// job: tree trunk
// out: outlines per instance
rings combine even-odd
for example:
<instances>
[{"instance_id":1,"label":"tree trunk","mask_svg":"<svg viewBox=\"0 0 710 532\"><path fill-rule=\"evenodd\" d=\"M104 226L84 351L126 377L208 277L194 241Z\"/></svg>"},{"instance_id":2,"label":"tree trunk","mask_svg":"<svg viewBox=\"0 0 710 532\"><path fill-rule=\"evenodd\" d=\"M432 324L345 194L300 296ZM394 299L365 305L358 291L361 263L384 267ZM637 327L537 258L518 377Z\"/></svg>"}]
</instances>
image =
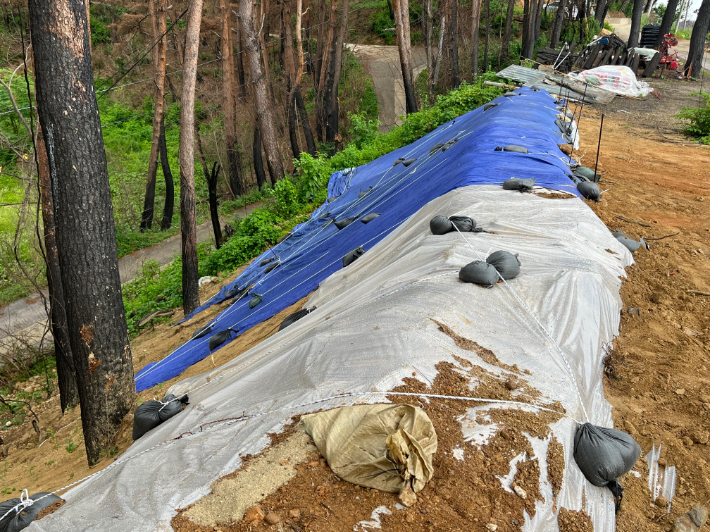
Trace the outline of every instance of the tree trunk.
<instances>
[{"instance_id":1,"label":"tree trunk","mask_svg":"<svg viewBox=\"0 0 710 532\"><path fill-rule=\"evenodd\" d=\"M260 190L267 182L263 165L261 141L261 136L259 126L257 121L254 131L253 150L253 159L255 174L256 174L257 184Z\"/></svg>"},{"instance_id":2,"label":"tree trunk","mask_svg":"<svg viewBox=\"0 0 710 532\"><path fill-rule=\"evenodd\" d=\"M234 39L236 46L237 79L239 84L238 90L239 98L241 99L246 97L245 85L246 87L245 74L243 60L243 49L240 29L238 23L234 29L235 33ZM230 12L231 14L231 7Z\"/></svg>"},{"instance_id":3,"label":"tree trunk","mask_svg":"<svg viewBox=\"0 0 710 532\"><path fill-rule=\"evenodd\" d=\"M294 159L300 159L300 149L298 144L296 120L295 88L287 93L288 117L289 138Z\"/></svg>"},{"instance_id":4,"label":"tree trunk","mask_svg":"<svg viewBox=\"0 0 710 532\"><path fill-rule=\"evenodd\" d=\"M438 82L439 73L442 60L443 46L444 37L445 31L445 15L446 14L442 13L440 21L440 33L439 44L437 52L436 64L434 68L434 76L432 82L433 85L436 86ZM477 0L473 0L474 2Z\"/></svg>"},{"instance_id":5,"label":"tree trunk","mask_svg":"<svg viewBox=\"0 0 710 532\"><path fill-rule=\"evenodd\" d=\"M296 20L297 63L296 68L296 75L294 91L294 97L296 106L306 141L307 149L309 154L314 157L316 156L316 149L311 129L308 115L302 98L300 89L304 70L304 57L301 33L302 27L302 0L296 0L296 7L297 11Z\"/></svg>"},{"instance_id":6,"label":"tree trunk","mask_svg":"<svg viewBox=\"0 0 710 532\"><path fill-rule=\"evenodd\" d=\"M490 32L490 0L485 0L486 18L485 38L484 53L484 72L487 72L489 69L489 54Z\"/></svg>"},{"instance_id":7,"label":"tree trunk","mask_svg":"<svg viewBox=\"0 0 710 532\"><path fill-rule=\"evenodd\" d=\"M433 8L433 0L423 0L423 10L422 21L425 45L427 61L427 87L428 101L429 105L433 105L434 101L434 86L433 82L434 68L433 63L434 61L432 45L433 31L433 18L432 14Z\"/></svg>"},{"instance_id":8,"label":"tree trunk","mask_svg":"<svg viewBox=\"0 0 710 532\"><path fill-rule=\"evenodd\" d=\"M182 241L182 275L183 309L185 315L191 314L199 305L198 268L196 229L196 208L194 166L194 134L195 126L194 105L195 87L202 8L203 0L192 0L189 9L186 32L181 109L179 156L180 164L181 229Z\"/></svg>"},{"instance_id":9,"label":"tree trunk","mask_svg":"<svg viewBox=\"0 0 710 532\"><path fill-rule=\"evenodd\" d=\"M234 198L245 193L245 188L241 174L241 163L240 152L237 140L236 121L236 99L234 93L235 77L234 73L233 46L231 32L231 12L229 0L220 0L222 15L221 61L222 67L222 86L224 110L224 125L227 161L227 171L230 190Z\"/></svg>"},{"instance_id":10,"label":"tree trunk","mask_svg":"<svg viewBox=\"0 0 710 532\"><path fill-rule=\"evenodd\" d=\"M703 66L702 65L703 61L706 36L710 22L710 0L703 0L698 13L692 33L689 47L688 58L684 67L684 74L688 77L700 78Z\"/></svg>"},{"instance_id":11,"label":"tree trunk","mask_svg":"<svg viewBox=\"0 0 710 532\"><path fill-rule=\"evenodd\" d=\"M452 57L453 79L453 87L456 88L460 85L458 58L458 27L457 22L458 0L450 0L451 12L451 47Z\"/></svg>"},{"instance_id":12,"label":"tree trunk","mask_svg":"<svg viewBox=\"0 0 710 532\"><path fill-rule=\"evenodd\" d=\"M181 38L179 29L176 23L177 17L175 9L172 5L168 10L171 20L173 24L171 32L173 35L178 58L179 65L182 65L184 61L184 52Z\"/></svg>"},{"instance_id":13,"label":"tree trunk","mask_svg":"<svg viewBox=\"0 0 710 532\"><path fill-rule=\"evenodd\" d=\"M123 305L118 265L116 237L108 174L89 50L90 33L83 3L69 0L29 0L32 45L35 56L35 81L38 110L48 157L54 203L58 254L66 307L67 326L81 405L81 416L88 461L91 466L101 458L103 451L114 445L114 438L123 418L131 409L135 395L131 351Z\"/></svg>"},{"instance_id":14,"label":"tree trunk","mask_svg":"<svg viewBox=\"0 0 710 532\"><path fill-rule=\"evenodd\" d=\"M541 27L543 7L543 0L537 0L537 8L535 21L533 45L533 50L536 43L540 36L541 32Z\"/></svg>"},{"instance_id":15,"label":"tree trunk","mask_svg":"<svg viewBox=\"0 0 710 532\"><path fill-rule=\"evenodd\" d=\"M166 37L160 37L166 33L166 0L149 0L149 10L151 14L154 41L159 41L153 50L153 57L155 68L155 107L153 119L153 129L149 159L146 190L140 230L143 231L151 229L154 215L155 193L160 130L164 109L165 78L166 66Z\"/></svg>"},{"instance_id":16,"label":"tree trunk","mask_svg":"<svg viewBox=\"0 0 710 532\"><path fill-rule=\"evenodd\" d=\"M479 38L480 16L481 0L472 0L472 18L471 49L472 47L471 56L472 79L474 80L478 74L478 64L479 50L478 48Z\"/></svg>"},{"instance_id":17,"label":"tree trunk","mask_svg":"<svg viewBox=\"0 0 710 532\"><path fill-rule=\"evenodd\" d=\"M411 40L409 18L409 5L408 0L393 0L397 38L405 95L407 114L417 113L417 106L412 64L411 47Z\"/></svg>"},{"instance_id":18,"label":"tree trunk","mask_svg":"<svg viewBox=\"0 0 710 532\"><path fill-rule=\"evenodd\" d=\"M260 61L256 36L252 21L252 7L250 1L241 1L239 7L239 20L242 32L244 36L246 51L249 61L256 102L256 112L261 132L267 159L274 172L271 176L273 181L283 178L284 171L274 129L273 112L267 89L267 81Z\"/></svg>"},{"instance_id":19,"label":"tree trunk","mask_svg":"<svg viewBox=\"0 0 710 532\"><path fill-rule=\"evenodd\" d=\"M608 7L608 0L598 0L597 5L595 12L595 18L599 24L603 27L604 21Z\"/></svg>"},{"instance_id":20,"label":"tree trunk","mask_svg":"<svg viewBox=\"0 0 710 532\"><path fill-rule=\"evenodd\" d=\"M555 17L552 33L550 46L554 49L558 48L564 17L564 11L567 3L566 0L560 0L557 11ZM506 26L506 32L507 30L507 24ZM510 7L509 10L510 13Z\"/></svg>"},{"instance_id":21,"label":"tree trunk","mask_svg":"<svg viewBox=\"0 0 710 532\"><path fill-rule=\"evenodd\" d=\"M337 151L337 145L339 141L339 83L342 65L342 52L347 31L348 25L348 18L349 0L343 0L343 9L340 29L335 49L334 71L328 97L326 129L326 142L335 144L335 151Z\"/></svg>"},{"instance_id":22,"label":"tree trunk","mask_svg":"<svg viewBox=\"0 0 710 532\"><path fill-rule=\"evenodd\" d=\"M262 54L264 79L267 87L267 93L270 97L273 104L274 100L273 88L270 84L271 77L270 74L270 57L269 49L265 46L269 36L269 5L268 0L262 0L261 7L261 16L259 17L258 24L259 29L256 35L255 41L258 45L257 54ZM248 2L249 0L240 1L240 9L242 4ZM245 43L249 35L245 32ZM246 45L248 54L248 42ZM252 68L252 75L254 73Z\"/></svg>"},{"instance_id":23,"label":"tree trunk","mask_svg":"<svg viewBox=\"0 0 710 532\"><path fill-rule=\"evenodd\" d=\"M637 46L639 41L639 37L644 0L634 0L633 9L631 20L631 26L627 48L632 48Z\"/></svg>"},{"instance_id":24,"label":"tree trunk","mask_svg":"<svg viewBox=\"0 0 710 532\"><path fill-rule=\"evenodd\" d=\"M655 48L658 49L661 45L663 41L664 35L670 33L678 6L679 0L669 0L660 26L658 38L655 43Z\"/></svg>"},{"instance_id":25,"label":"tree trunk","mask_svg":"<svg viewBox=\"0 0 710 532\"><path fill-rule=\"evenodd\" d=\"M313 62L314 65L315 75L313 79L316 92L318 92L318 87L322 65L323 49L324 37L327 29L325 26L325 0L320 0L318 3L318 27L316 51L316 56Z\"/></svg>"},{"instance_id":26,"label":"tree trunk","mask_svg":"<svg viewBox=\"0 0 710 532\"><path fill-rule=\"evenodd\" d=\"M323 132L326 124L326 116L327 90L333 57L333 52L335 44L335 31L337 23L337 0L331 0L331 9L328 23L327 36L324 44L323 55L324 60L321 60L320 75L316 89L316 125L318 140L324 142Z\"/></svg>"},{"instance_id":27,"label":"tree trunk","mask_svg":"<svg viewBox=\"0 0 710 532\"><path fill-rule=\"evenodd\" d=\"M54 216L54 204L52 196L53 189L46 150L40 125L37 135L38 174L40 187L47 269L46 274L48 285L50 304L50 321L54 343L61 408L63 413L69 408L73 408L79 404L79 396L68 330L63 287L56 238L56 228Z\"/></svg>"},{"instance_id":28,"label":"tree trunk","mask_svg":"<svg viewBox=\"0 0 710 532\"><path fill-rule=\"evenodd\" d=\"M174 208L174 181L169 163L165 133L164 118L161 124L161 132L159 142L159 153L161 166L165 182L166 192L165 202L161 226L161 231L166 231L171 227Z\"/></svg>"},{"instance_id":29,"label":"tree trunk","mask_svg":"<svg viewBox=\"0 0 710 532\"><path fill-rule=\"evenodd\" d=\"M514 13L515 0L508 0L507 12L506 17L505 27L501 53L504 58L509 58L509 48L512 30L512 24Z\"/></svg>"},{"instance_id":30,"label":"tree trunk","mask_svg":"<svg viewBox=\"0 0 710 532\"><path fill-rule=\"evenodd\" d=\"M292 151L295 160L300 157L300 150L298 143L296 125L295 94L296 79L298 75L294 61L293 38L291 26L291 2L283 2L281 12L282 25L284 50L283 57L283 64L286 80L286 90L287 96L286 101L289 135ZM300 54L299 61L299 69L302 59L302 54Z\"/></svg>"},{"instance_id":31,"label":"tree trunk","mask_svg":"<svg viewBox=\"0 0 710 532\"><path fill-rule=\"evenodd\" d=\"M220 166L215 161L211 173L208 167L202 147L201 136L199 132L199 128L196 124L195 129L195 134L198 152L206 182L208 186L208 198L212 225L215 238L215 245L218 250L221 246L223 241L220 224L218 210L217 183L220 170Z\"/></svg>"}]
</instances>

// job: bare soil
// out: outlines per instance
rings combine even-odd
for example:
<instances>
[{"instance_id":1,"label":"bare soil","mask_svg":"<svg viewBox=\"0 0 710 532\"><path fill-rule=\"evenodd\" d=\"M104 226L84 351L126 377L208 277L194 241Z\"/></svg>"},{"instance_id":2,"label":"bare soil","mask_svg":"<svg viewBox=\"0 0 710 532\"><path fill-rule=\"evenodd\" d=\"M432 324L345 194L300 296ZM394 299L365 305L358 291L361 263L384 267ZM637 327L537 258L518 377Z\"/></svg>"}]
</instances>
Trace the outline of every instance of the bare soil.
<instances>
[{"instance_id":1,"label":"bare soil","mask_svg":"<svg viewBox=\"0 0 710 532\"><path fill-rule=\"evenodd\" d=\"M692 105L700 84L658 79L651 83L661 89L662 99L649 97L644 102L619 98L605 108L584 107L580 124L582 163L592 167L596 156L601 112L605 113L599 165L603 201L589 204L611 230L620 228L633 238L644 236L652 248L635 252L636 264L628 268L621 292L623 306L620 335L610 347L604 368L606 396L613 406L615 426L634 435L646 454L652 446L662 444L661 464L678 468L678 488L669 514L651 502L644 458L635 466L642 476L625 475L625 490L617 531L667 531L678 516L710 499L710 373L710 208L710 149L683 136L673 116L683 105ZM547 427L556 414L537 415L520 412L498 412L491 419L502 423L503 430L480 449L464 442L458 417L471 405L434 399L427 404L415 401L431 418L440 437L433 478L413 508L398 510L396 496L361 488L338 480L318 455L296 467L297 476L259 503L265 514L276 513L284 530L349 530L362 521L372 521L372 510L383 505L392 513L379 515L384 530L486 530L486 524L496 524L499 531L520 530L523 508L533 513L541 473L522 431L548 438ZM54 489L82 477L115 460L130 444L131 415L117 439L117 451L90 470L86 465L78 409L62 416L56 396L34 407L40 419L40 435L33 430L29 416L22 425L2 432L0 487L7 499L26 487L32 492ZM480 380L475 395L504 398L510 395L509 380L533 400L522 373L506 366L507 381L458 360L458 367L442 363L431 390L413 378L401 390L466 395L462 371ZM207 310L184 326L172 327L182 315L178 311L171 323L158 325L132 342L136 368L163 358L221 309L217 307ZM251 330L174 379L139 395L144 399L160 396L175 381L225 363L274 333L284 317L302 307L304 300ZM180 514L172 523L178 531L280 529L258 520L202 529ZM514 481L528 493L525 499L503 490L496 475L507 475L511 458L521 452L527 455ZM554 493L558 493L565 459L554 440L548 452L548 476ZM584 513L560 511L558 522L562 532L592 531L591 521ZM218 284L203 288L203 300L217 292ZM457 340L477 352L480 346L460 336ZM467 459L458 461L452 450L462 449ZM391 396L394 403L413 399Z\"/></svg>"}]
</instances>

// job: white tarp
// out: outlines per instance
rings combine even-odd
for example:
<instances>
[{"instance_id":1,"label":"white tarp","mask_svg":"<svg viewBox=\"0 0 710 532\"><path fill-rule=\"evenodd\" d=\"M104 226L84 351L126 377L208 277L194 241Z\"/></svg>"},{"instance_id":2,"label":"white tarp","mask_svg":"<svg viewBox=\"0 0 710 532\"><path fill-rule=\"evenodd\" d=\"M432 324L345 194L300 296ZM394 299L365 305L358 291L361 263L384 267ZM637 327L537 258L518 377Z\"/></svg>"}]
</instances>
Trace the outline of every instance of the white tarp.
<instances>
[{"instance_id":1,"label":"white tarp","mask_svg":"<svg viewBox=\"0 0 710 532\"><path fill-rule=\"evenodd\" d=\"M571 74L571 76L585 81L593 86L602 88L617 94L633 97L645 97L654 89L647 83L642 81L638 81L634 73L629 67L616 65L606 65L576 73Z\"/></svg>"},{"instance_id":2,"label":"white tarp","mask_svg":"<svg viewBox=\"0 0 710 532\"><path fill-rule=\"evenodd\" d=\"M580 199L548 199L489 186L472 186L453 191L425 206L354 263L325 280L307 304L318 309L222 367L174 385L170 393L190 393L190 407L140 439L123 456L134 458L66 492L67 504L52 515L32 524L28 531L168 531L177 508L185 507L208 493L212 482L239 467L243 454L258 452L268 444L267 432L277 431L295 414L351 404L382 401L382 396L359 396L286 409L343 393L390 390L415 371L419 378L431 383L440 360L456 364L453 353L496 373L500 372L438 331L434 318L494 352L501 362L529 370L528 384L541 392L542 401L559 401L571 417L582 420L581 405L564 363L509 290L502 283L489 290L459 282L457 270L478 257L464 239L482 255L501 248L520 254L521 275L509 283L557 341L568 359L593 423L611 427L611 408L602 394L602 346L617 334L621 307L619 285L632 256ZM614 531L614 508L610 490L590 486L571 458L575 422L563 417L551 427L564 448L567 467L558 506L581 510L585 491L586 508L597 532ZM542 502L538 501L535 517L524 524L524 531L557 531L551 492L546 480L546 441L533 438L532 444L540 464ZM431 235L428 221L437 214L470 216L491 233ZM214 420L266 412L272 412L243 422L222 423L150 451L157 444Z\"/></svg>"}]
</instances>

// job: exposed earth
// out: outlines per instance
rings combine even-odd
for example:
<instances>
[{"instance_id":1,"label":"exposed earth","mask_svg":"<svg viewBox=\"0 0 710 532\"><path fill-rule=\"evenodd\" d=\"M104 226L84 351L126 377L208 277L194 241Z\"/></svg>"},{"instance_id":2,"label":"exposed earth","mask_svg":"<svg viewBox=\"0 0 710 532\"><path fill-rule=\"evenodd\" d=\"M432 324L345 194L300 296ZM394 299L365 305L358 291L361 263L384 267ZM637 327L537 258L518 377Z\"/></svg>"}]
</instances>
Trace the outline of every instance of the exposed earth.
<instances>
[{"instance_id":1,"label":"exposed earth","mask_svg":"<svg viewBox=\"0 0 710 532\"><path fill-rule=\"evenodd\" d=\"M626 489L616 529L623 532L669 531L675 518L710 499L710 372L710 208L710 149L683 137L674 116L682 106L695 105L698 83L653 79L662 99L650 96L644 101L618 98L607 107L576 109L580 115L581 149L573 155L592 168L596 157L601 113L605 114L599 166L602 201L588 204L611 230L620 228L633 238L644 236L652 249L639 249L620 291L623 301L620 335L609 348L604 379L607 399L612 403L615 426L632 434L646 453L654 446L662 445L660 465L677 467L677 485L669 515L666 506L653 503L648 488L648 467L643 456L634 469L640 476L628 474L621 480ZM554 441L548 454L548 471L540 471L535 460L525 461L513 480L528 495L525 499L502 490L495 476L507 473L510 457L531 450L522 430L545 438L554 414L513 413L496 420L505 425L499 436L481 447L464 441L458 418L465 405L443 400L420 403L418 399L405 398L426 410L439 434L439 450L435 456L433 478L410 509L397 509L397 496L357 487L336 478L315 450L293 466L296 472L286 483L257 502L260 510L250 509L242 521L204 526L195 524L182 512L172 521L175 530L372 530L378 521L384 530L519 531L525 509L530 514L539 495L538 480L546 477L555 494L561 486L564 458ZM87 468L78 409L61 417L57 396L33 408L39 417L40 435L33 430L29 415L22 424L2 432L3 471L0 475L0 489L7 499L26 487L31 492L59 488L115 461L130 443L131 416L127 416L115 450L93 469ZM132 343L136 370L164 357L222 308L216 305L181 326L163 323L144 333ZM274 333L283 318L303 306L305 299L255 328L174 379L138 395L141 400L161 396L173 382L225 363ZM466 395L463 377L443 362L429 393ZM480 381L475 394L506 398L511 387L474 367L466 369ZM557 521L562 532L592 531L591 520L582 512L561 511ZM201 289L203 301L239 272ZM400 390L424 392L424 384L412 378ZM284 442L299 429L297 425L273 438L275 443ZM248 469L255 457L247 457L239 471ZM464 462L454 457L455 449L463 450ZM525 391L524 375L515 385ZM172 323L176 323L183 314L176 310ZM21 383L32 388L40 383ZM392 396L394 403L406 399Z\"/></svg>"}]
</instances>

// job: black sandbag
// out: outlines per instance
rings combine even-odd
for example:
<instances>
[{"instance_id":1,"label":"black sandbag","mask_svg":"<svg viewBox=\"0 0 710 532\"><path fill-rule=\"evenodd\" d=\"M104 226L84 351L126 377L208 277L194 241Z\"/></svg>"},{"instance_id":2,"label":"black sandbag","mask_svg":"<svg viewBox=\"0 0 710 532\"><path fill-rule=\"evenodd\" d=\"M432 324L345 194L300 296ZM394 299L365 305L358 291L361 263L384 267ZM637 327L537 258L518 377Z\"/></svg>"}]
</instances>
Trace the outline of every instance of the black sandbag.
<instances>
[{"instance_id":1,"label":"black sandbag","mask_svg":"<svg viewBox=\"0 0 710 532\"><path fill-rule=\"evenodd\" d=\"M395 166L400 163L404 161L405 160L404 157L401 157L394 161L392 166Z\"/></svg>"},{"instance_id":2,"label":"black sandbag","mask_svg":"<svg viewBox=\"0 0 710 532\"><path fill-rule=\"evenodd\" d=\"M503 147L503 152L507 152L528 153L528 149L524 147L515 145L507 145Z\"/></svg>"},{"instance_id":3,"label":"black sandbag","mask_svg":"<svg viewBox=\"0 0 710 532\"><path fill-rule=\"evenodd\" d=\"M231 335L232 329L227 329L217 333L210 338L208 345L210 351L214 350L229 340L231 340Z\"/></svg>"},{"instance_id":4,"label":"black sandbag","mask_svg":"<svg viewBox=\"0 0 710 532\"><path fill-rule=\"evenodd\" d=\"M366 250L361 247L355 248L357 249L352 250L345 255L342 260L343 264L343 267L346 267L357 259L364 254Z\"/></svg>"},{"instance_id":5,"label":"black sandbag","mask_svg":"<svg viewBox=\"0 0 710 532\"><path fill-rule=\"evenodd\" d=\"M363 223L366 224L378 217L380 216L380 213L370 213L359 220Z\"/></svg>"},{"instance_id":6,"label":"black sandbag","mask_svg":"<svg viewBox=\"0 0 710 532\"><path fill-rule=\"evenodd\" d=\"M206 326L198 328L193 334L191 338L192 339L198 339L203 337L210 333L212 331L213 327L212 325L206 325Z\"/></svg>"},{"instance_id":7,"label":"black sandbag","mask_svg":"<svg viewBox=\"0 0 710 532\"><path fill-rule=\"evenodd\" d=\"M459 277L462 281L490 287L496 284L499 278L495 267L483 261L475 261L468 264L461 269L459 273Z\"/></svg>"},{"instance_id":8,"label":"black sandbag","mask_svg":"<svg viewBox=\"0 0 710 532\"><path fill-rule=\"evenodd\" d=\"M329 212L327 212L319 216L319 220L324 220L332 215L331 214L330 212Z\"/></svg>"},{"instance_id":9,"label":"black sandbag","mask_svg":"<svg viewBox=\"0 0 710 532\"><path fill-rule=\"evenodd\" d=\"M601 174L595 173L592 169L582 166L578 166L573 172L578 176L583 177L591 181L596 182L600 182Z\"/></svg>"},{"instance_id":10,"label":"black sandbag","mask_svg":"<svg viewBox=\"0 0 710 532\"><path fill-rule=\"evenodd\" d=\"M417 160L417 158L409 158L411 159L407 159L402 162L403 166L407 167L409 166Z\"/></svg>"},{"instance_id":11,"label":"black sandbag","mask_svg":"<svg viewBox=\"0 0 710 532\"><path fill-rule=\"evenodd\" d=\"M335 221L335 226L340 230L344 229L346 227L354 222L357 218L357 217L353 216L355 217L350 217Z\"/></svg>"},{"instance_id":12,"label":"black sandbag","mask_svg":"<svg viewBox=\"0 0 710 532\"><path fill-rule=\"evenodd\" d=\"M274 257L270 257L265 259L260 262L260 267L262 267L272 262L277 259Z\"/></svg>"},{"instance_id":13,"label":"black sandbag","mask_svg":"<svg viewBox=\"0 0 710 532\"><path fill-rule=\"evenodd\" d=\"M566 123L559 119L555 119L555 123L558 127L562 133L568 136L572 134L572 129L571 124Z\"/></svg>"},{"instance_id":14,"label":"black sandbag","mask_svg":"<svg viewBox=\"0 0 710 532\"><path fill-rule=\"evenodd\" d=\"M574 440L574 459L581 471L590 483L600 487L607 486L613 491L622 489L617 479L632 469L641 454L641 447L630 435L622 431L593 425L589 423L585 423L578 428Z\"/></svg>"},{"instance_id":15,"label":"black sandbag","mask_svg":"<svg viewBox=\"0 0 710 532\"><path fill-rule=\"evenodd\" d=\"M429 151L430 156L434 154L437 151L445 145L442 143L438 143L431 148L430 153Z\"/></svg>"},{"instance_id":16,"label":"black sandbag","mask_svg":"<svg viewBox=\"0 0 710 532\"><path fill-rule=\"evenodd\" d=\"M360 193L359 192L358 199L360 199L368 194L369 194L370 190L367 190Z\"/></svg>"},{"instance_id":17,"label":"black sandbag","mask_svg":"<svg viewBox=\"0 0 710 532\"><path fill-rule=\"evenodd\" d=\"M599 187L594 183L587 181L582 181L577 185L577 189L584 198L598 202L600 198L601 193Z\"/></svg>"},{"instance_id":18,"label":"black sandbag","mask_svg":"<svg viewBox=\"0 0 710 532\"><path fill-rule=\"evenodd\" d=\"M172 394L167 394L162 401L150 400L143 403L136 408L134 415L132 436L134 441L140 438L146 433L182 411L188 402L188 395L184 395L179 398Z\"/></svg>"},{"instance_id":19,"label":"black sandbag","mask_svg":"<svg viewBox=\"0 0 710 532\"><path fill-rule=\"evenodd\" d=\"M241 290L236 285L229 290L228 290L226 294L225 295L225 299L230 299L239 296L243 295L247 290L246 288Z\"/></svg>"},{"instance_id":20,"label":"black sandbag","mask_svg":"<svg viewBox=\"0 0 710 532\"><path fill-rule=\"evenodd\" d=\"M0 532L18 532L28 527L39 513L44 509L62 499L56 495L46 492L39 492L28 497L35 502L30 506L17 508L18 512L10 511L21 503L21 498L13 498L0 503L0 515L5 517L0 521Z\"/></svg>"},{"instance_id":21,"label":"black sandbag","mask_svg":"<svg viewBox=\"0 0 710 532\"><path fill-rule=\"evenodd\" d=\"M500 105L497 103L486 103L488 104L484 105L484 112L494 107Z\"/></svg>"},{"instance_id":22,"label":"black sandbag","mask_svg":"<svg viewBox=\"0 0 710 532\"><path fill-rule=\"evenodd\" d=\"M456 138L446 142L442 147L441 150L444 151L448 150L451 147L460 139Z\"/></svg>"},{"instance_id":23,"label":"black sandbag","mask_svg":"<svg viewBox=\"0 0 710 532\"><path fill-rule=\"evenodd\" d=\"M494 148L494 151L500 152L503 151L503 147L501 146L496 146L498 147Z\"/></svg>"},{"instance_id":24,"label":"black sandbag","mask_svg":"<svg viewBox=\"0 0 710 532\"><path fill-rule=\"evenodd\" d=\"M470 217L462 216L452 216L448 218L453 225L459 232L476 232L476 221Z\"/></svg>"},{"instance_id":25,"label":"black sandbag","mask_svg":"<svg viewBox=\"0 0 710 532\"><path fill-rule=\"evenodd\" d=\"M642 237L639 241L629 238L626 234L619 230L615 230L613 236L631 252L635 252L638 248L642 246L649 250L647 243Z\"/></svg>"},{"instance_id":26,"label":"black sandbag","mask_svg":"<svg viewBox=\"0 0 710 532\"><path fill-rule=\"evenodd\" d=\"M281 266L281 263L279 262L275 262L271 264L264 270L264 273L266 274Z\"/></svg>"},{"instance_id":27,"label":"black sandbag","mask_svg":"<svg viewBox=\"0 0 710 532\"><path fill-rule=\"evenodd\" d=\"M526 192L531 191L533 187L535 182L535 178L531 178L523 179L514 177L506 180L502 185L504 190L516 190L522 192Z\"/></svg>"},{"instance_id":28,"label":"black sandbag","mask_svg":"<svg viewBox=\"0 0 710 532\"><path fill-rule=\"evenodd\" d=\"M519 96L521 94L510 91L506 93L503 95L507 97L515 96Z\"/></svg>"},{"instance_id":29,"label":"black sandbag","mask_svg":"<svg viewBox=\"0 0 710 532\"><path fill-rule=\"evenodd\" d=\"M252 309L260 303L262 302L263 298L261 295L254 293L251 298L249 304L249 308Z\"/></svg>"},{"instance_id":30,"label":"black sandbag","mask_svg":"<svg viewBox=\"0 0 710 532\"><path fill-rule=\"evenodd\" d=\"M507 280L512 279L518 276L520 272L520 262L517 255L506 251L500 250L490 254L486 259L486 262L494 267L503 278Z\"/></svg>"},{"instance_id":31,"label":"black sandbag","mask_svg":"<svg viewBox=\"0 0 710 532\"><path fill-rule=\"evenodd\" d=\"M286 317L282 322L279 328L279 332L280 331L286 328L307 315L316 309L316 307L313 307L309 309L303 309Z\"/></svg>"},{"instance_id":32,"label":"black sandbag","mask_svg":"<svg viewBox=\"0 0 710 532\"><path fill-rule=\"evenodd\" d=\"M445 234L454 230L452 223L447 216L442 215L438 215L430 220L430 228L431 232L435 235L441 235Z\"/></svg>"},{"instance_id":33,"label":"black sandbag","mask_svg":"<svg viewBox=\"0 0 710 532\"><path fill-rule=\"evenodd\" d=\"M339 195L337 196L333 196L335 197L328 198L327 202L330 203L334 201L341 196Z\"/></svg>"}]
</instances>

